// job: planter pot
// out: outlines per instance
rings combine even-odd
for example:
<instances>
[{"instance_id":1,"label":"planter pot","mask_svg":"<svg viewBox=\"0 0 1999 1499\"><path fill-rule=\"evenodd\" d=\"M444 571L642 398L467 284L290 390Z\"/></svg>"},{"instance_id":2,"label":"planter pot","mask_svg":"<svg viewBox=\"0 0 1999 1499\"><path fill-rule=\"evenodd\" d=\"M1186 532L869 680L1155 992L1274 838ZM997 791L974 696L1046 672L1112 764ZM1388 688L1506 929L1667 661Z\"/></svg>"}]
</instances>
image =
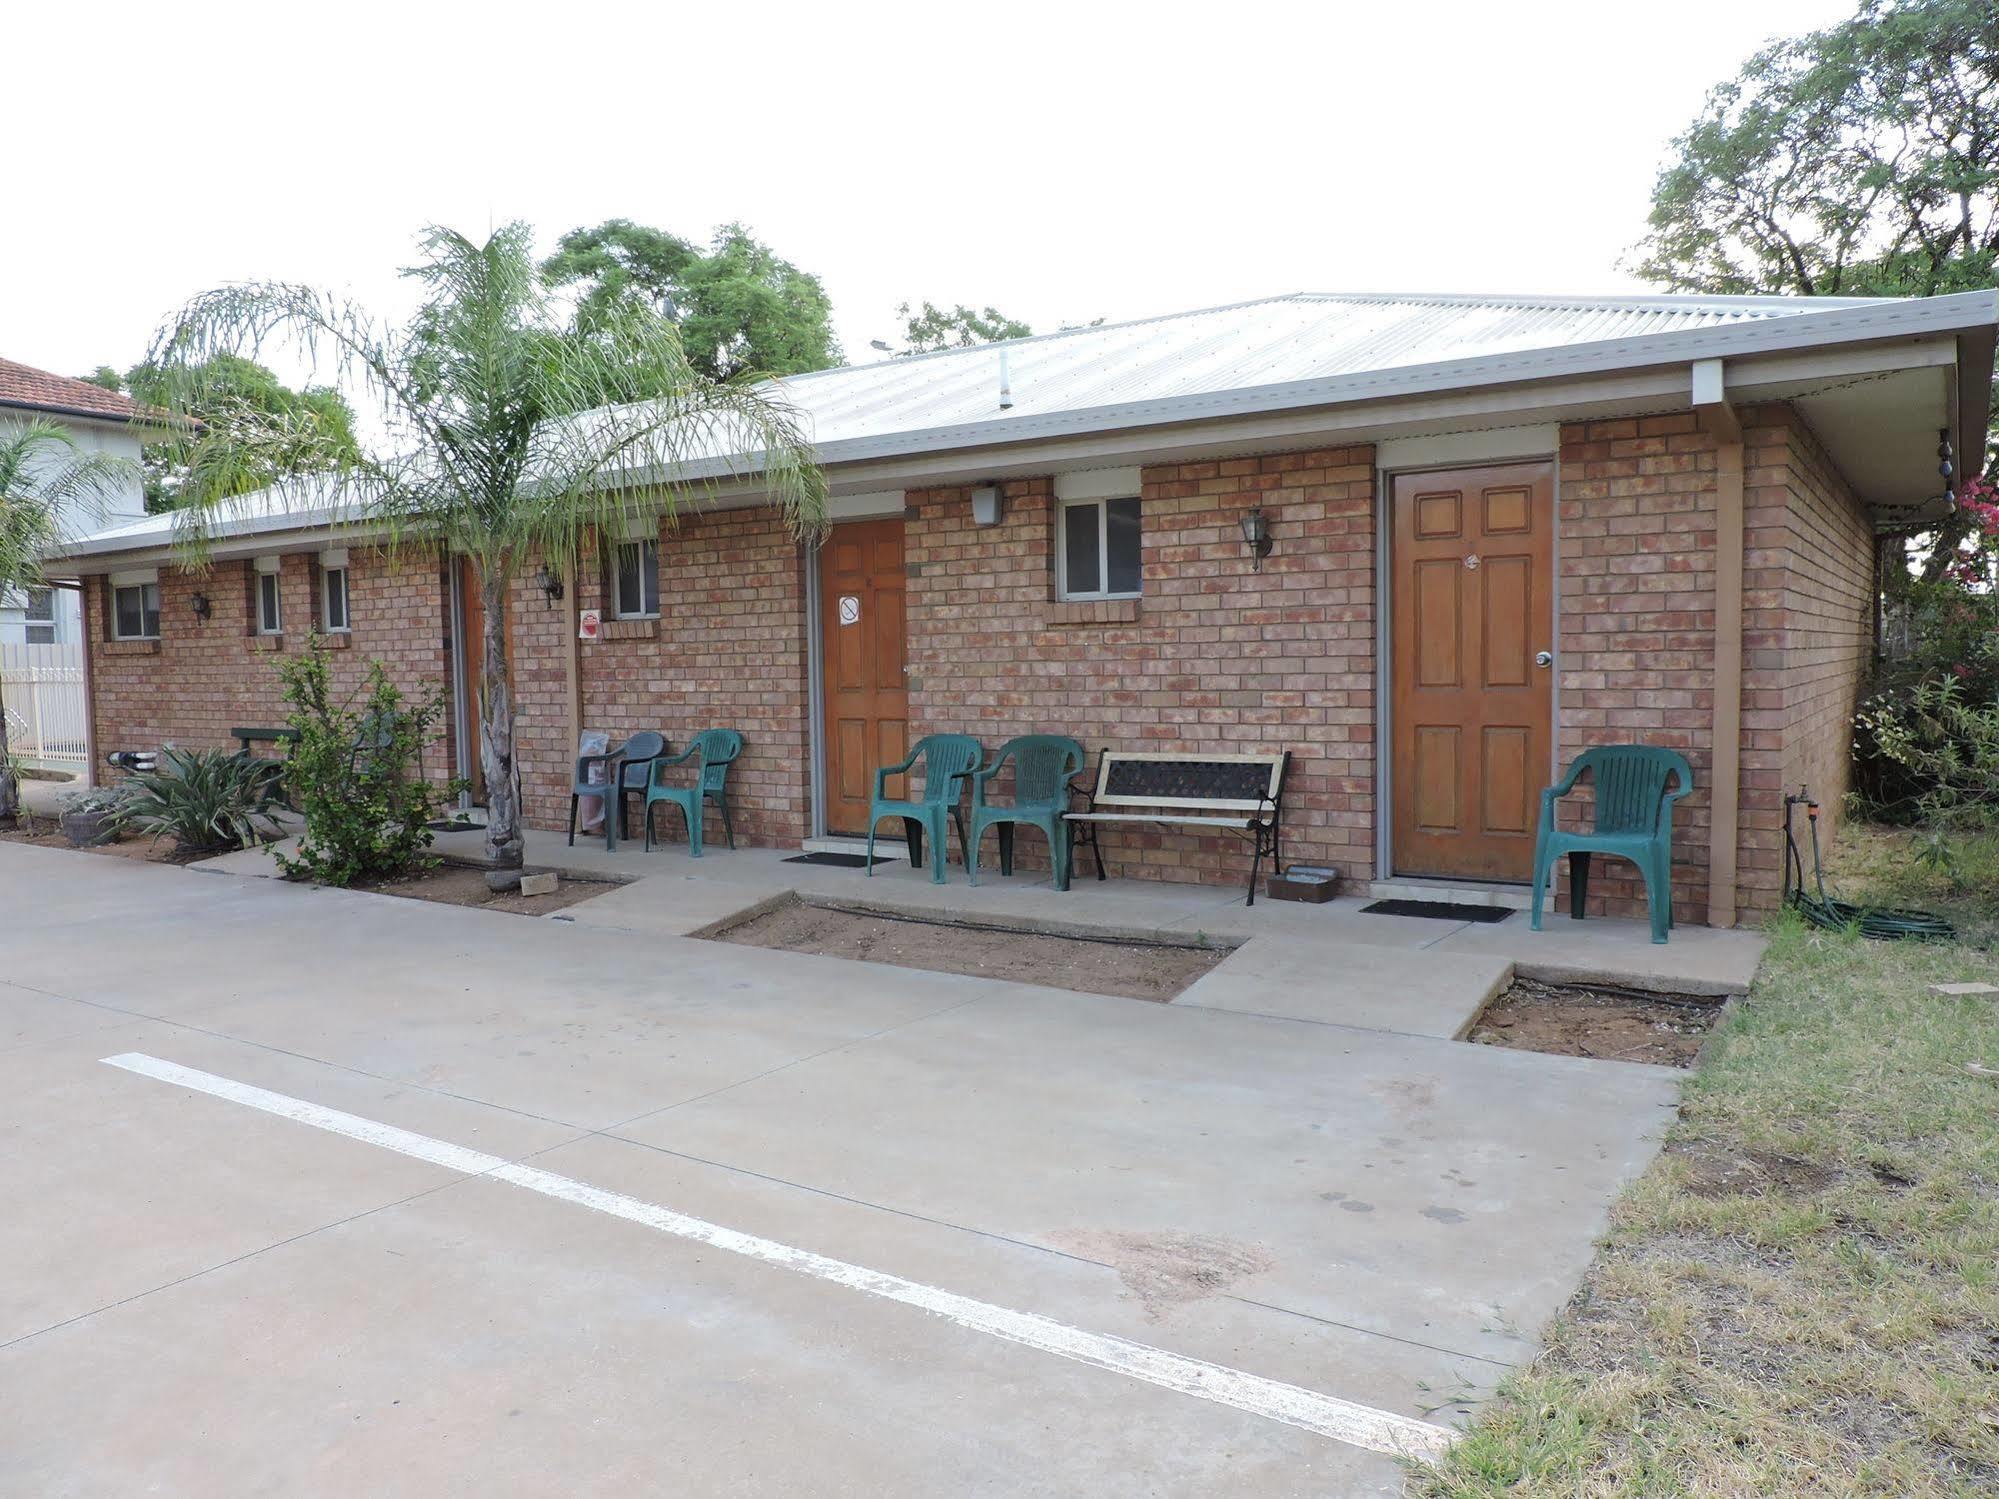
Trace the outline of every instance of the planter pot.
<instances>
[{"instance_id":1,"label":"planter pot","mask_svg":"<svg viewBox=\"0 0 1999 1499\"><path fill-rule=\"evenodd\" d=\"M60 828L69 843L76 847L90 847L111 841L115 835L111 814L107 812L62 812L59 817Z\"/></svg>"}]
</instances>

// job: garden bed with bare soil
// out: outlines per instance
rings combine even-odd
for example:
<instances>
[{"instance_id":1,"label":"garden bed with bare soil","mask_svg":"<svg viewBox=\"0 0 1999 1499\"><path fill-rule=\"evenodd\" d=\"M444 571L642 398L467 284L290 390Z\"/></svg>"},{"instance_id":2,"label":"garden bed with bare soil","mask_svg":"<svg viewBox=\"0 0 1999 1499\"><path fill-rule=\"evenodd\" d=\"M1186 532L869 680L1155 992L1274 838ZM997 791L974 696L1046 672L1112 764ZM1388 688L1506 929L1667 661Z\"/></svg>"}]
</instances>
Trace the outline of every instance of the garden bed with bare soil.
<instances>
[{"instance_id":1,"label":"garden bed with bare soil","mask_svg":"<svg viewBox=\"0 0 1999 1499\"><path fill-rule=\"evenodd\" d=\"M1226 950L1124 939L1096 938L931 920L812 904L793 900L709 933L713 940L1160 1002L1169 1001L1227 956Z\"/></svg>"},{"instance_id":2,"label":"garden bed with bare soil","mask_svg":"<svg viewBox=\"0 0 1999 1499\"><path fill-rule=\"evenodd\" d=\"M1723 1002L1714 998L1655 994L1616 986L1561 984L1522 978L1493 999L1466 1034L1471 1042L1555 1054L1690 1068L1722 1012Z\"/></svg>"},{"instance_id":3,"label":"garden bed with bare soil","mask_svg":"<svg viewBox=\"0 0 1999 1499\"><path fill-rule=\"evenodd\" d=\"M524 896L516 890L497 893L488 888L484 866L445 861L423 871L389 880L359 884L352 888L407 898L528 915L548 915L619 887L623 881L583 878L564 873L556 890L548 895Z\"/></svg>"},{"instance_id":4,"label":"garden bed with bare soil","mask_svg":"<svg viewBox=\"0 0 1999 1499\"><path fill-rule=\"evenodd\" d=\"M0 843L12 843L105 855L139 861L183 865L214 856L217 850L183 854L171 838L151 839L137 836L91 845L78 845L71 842L52 820L38 819L31 828L17 828L0 832Z\"/></svg>"}]
</instances>

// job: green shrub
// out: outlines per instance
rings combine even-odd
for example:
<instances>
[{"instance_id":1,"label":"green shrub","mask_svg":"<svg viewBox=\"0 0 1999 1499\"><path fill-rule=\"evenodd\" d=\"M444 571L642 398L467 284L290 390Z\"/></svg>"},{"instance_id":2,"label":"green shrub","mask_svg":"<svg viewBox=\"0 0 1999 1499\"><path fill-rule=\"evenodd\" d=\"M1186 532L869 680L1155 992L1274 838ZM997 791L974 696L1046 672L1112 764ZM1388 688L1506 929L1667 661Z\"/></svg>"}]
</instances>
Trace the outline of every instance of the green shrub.
<instances>
[{"instance_id":1,"label":"green shrub","mask_svg":"<svg viewBox=\"0 0 1999 1499\"><path fill-rule=\"evenodd\" d=\"M282 831L276 819L279 764L224 751L165 748L155 770L133 774L122 784L114 822L119 829L172 838L181 854L198 855L251 846Z\"/></svg>"},{"instance_id":2,"label":"green shrub","mask_svg":"<svg viewBox=\"0 0 1999 1499\"><path fill-rule=\"evenodd\" d=\"M285 764L286 787L306 826L295 856L277 856L286 875L338 886L398 876L435 862L424 856L433 836L427 824L436 817L445 798L458 794L460 782L438 785L422 777L422 755L444 710L441 691L410 704L379 661L371 661L364 685L344 701L335 701L326 654L315 645L278 666L296 735Z\"/></svg>"},{"instance_id":3,"label":"green shrub","mask_svg":"<svg viewBox=\"0 0 1999 1499\"><path fill-rule=\"evenodd\" d=\"M1936 831L1978 831L1999 827L1999 701L1954 673L1919 682L1898 694L1877 694L1864 703L1855 723L1875 754L1903 771L1911 789L1904 803Z\"/></svg>"}]
</instances>

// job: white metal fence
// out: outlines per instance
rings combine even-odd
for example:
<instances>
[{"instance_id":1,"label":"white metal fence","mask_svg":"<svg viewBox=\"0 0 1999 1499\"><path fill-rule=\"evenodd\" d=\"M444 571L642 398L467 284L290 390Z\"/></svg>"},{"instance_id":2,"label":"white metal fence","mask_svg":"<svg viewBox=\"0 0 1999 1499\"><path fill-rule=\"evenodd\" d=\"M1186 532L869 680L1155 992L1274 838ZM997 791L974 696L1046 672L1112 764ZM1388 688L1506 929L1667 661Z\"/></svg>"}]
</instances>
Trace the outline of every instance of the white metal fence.
<instances>
[{"instance_id":1,"label":"white metal fence","mask_svg":"<svg viewBox=\"0 0 1999 1499\"><path fill-rule=\"evenodd\" d=\"M23 760L56 768L85 768L87 763L87 706L83 646L76 644L0 644L0 704L4 705L10 752Z\"/></svg>"}]
</instances>

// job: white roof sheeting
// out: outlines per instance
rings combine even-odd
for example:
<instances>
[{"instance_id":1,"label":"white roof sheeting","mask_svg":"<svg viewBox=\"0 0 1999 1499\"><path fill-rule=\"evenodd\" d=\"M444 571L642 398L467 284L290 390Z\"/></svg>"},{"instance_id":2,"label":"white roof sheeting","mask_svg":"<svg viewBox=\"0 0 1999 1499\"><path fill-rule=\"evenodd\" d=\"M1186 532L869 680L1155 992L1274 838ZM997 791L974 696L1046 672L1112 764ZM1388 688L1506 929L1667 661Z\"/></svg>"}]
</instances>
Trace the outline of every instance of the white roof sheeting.
<instances>
[{"instance_id":1,"label":"white roof sheeting","mask_svg":"<svg viewBox=\"0 0 1999 1499\"><path fill-rule=\"evenodd\" d=\"M780 384L820 445L887 434L1039 416L1648 335L1711 328L1874 304L1867 299L1637 297L1600 299L1303 293L1115 325L1092 327L785 378ZM999 407L1000 352L1005 351L1013 405Z\"/></svg>"},{"instance_id":2,"label":"white roof sheeting","mask_svg":"<svg viewBox=\"0 0 1999 1499\"><path fill-rule=\"evenodd\" d=\"M1989 329L1999 318L1999 300L1989 292L1919 299L1657 296L1590 297L1303 293L787 377L774 382L828 465L981 448L1047 436L1119 432L1147 425L1334 406L1386 396L1449 392L1486 384L1588 376L1658 365ZM338 498L309 483L257 494L211 517L216 538L315 528L340 521ZM72 556L156 548L172 540L173 518L159 515L82 538L62 550ZM711 452L674 476L628 474L624 482L748 476L757 456L729 453L730 437L720 430L695 446ZM1982 431L1985 396L1969 392L1966 419ZM1003 364L1011 403L1000 405ZM615 408L582 419L613 422Z\"/></svg>"}]
</instances>

